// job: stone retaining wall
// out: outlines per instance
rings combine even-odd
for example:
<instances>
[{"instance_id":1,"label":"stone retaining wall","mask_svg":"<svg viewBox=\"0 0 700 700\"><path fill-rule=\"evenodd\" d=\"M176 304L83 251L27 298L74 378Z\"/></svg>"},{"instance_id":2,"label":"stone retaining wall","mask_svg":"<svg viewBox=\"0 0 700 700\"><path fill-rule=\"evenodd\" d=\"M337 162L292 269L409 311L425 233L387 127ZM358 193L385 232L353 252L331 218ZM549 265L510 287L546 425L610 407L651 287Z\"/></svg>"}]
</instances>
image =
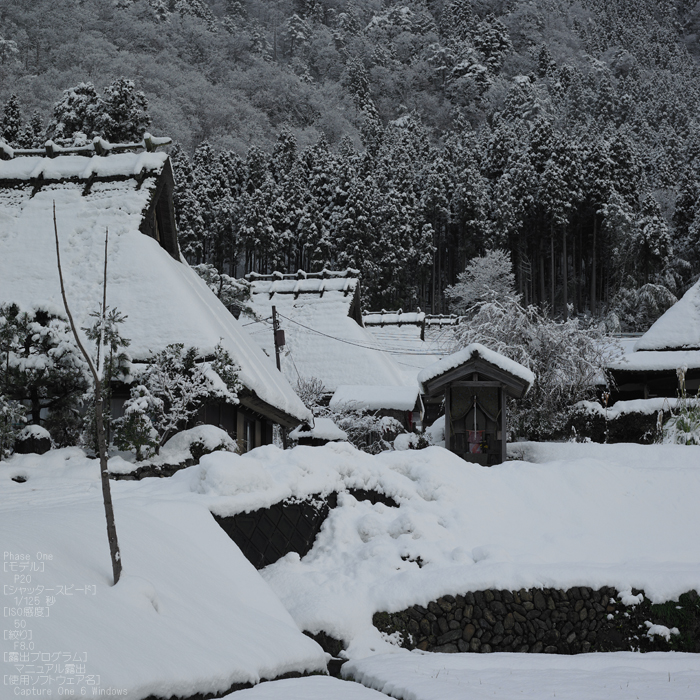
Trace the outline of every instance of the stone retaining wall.
<instances>
[{"instance_id":1,"label":"stone retaining wall","mask_svg":"<svg viewBox=\"0 0 700 700\"><path fill-rule=\"evenodd\" d=\"M700 598L695 591L686 594L677 602L654 606L642 596L634 607L623 604L614 588L593 589L585 587L565 589L540 589L513 591L489 590L453 596L448 595L428 604L427 608L415 605L396 613L376 613L372 621L380 631L399 639L403 648L439 652L516 652L572 654L593 651L643 650L676 650L700 652ZM647 636L651 624L678 627L681 633L671 635L669 642L662 636Z\"/></svg>"}]
</instances>

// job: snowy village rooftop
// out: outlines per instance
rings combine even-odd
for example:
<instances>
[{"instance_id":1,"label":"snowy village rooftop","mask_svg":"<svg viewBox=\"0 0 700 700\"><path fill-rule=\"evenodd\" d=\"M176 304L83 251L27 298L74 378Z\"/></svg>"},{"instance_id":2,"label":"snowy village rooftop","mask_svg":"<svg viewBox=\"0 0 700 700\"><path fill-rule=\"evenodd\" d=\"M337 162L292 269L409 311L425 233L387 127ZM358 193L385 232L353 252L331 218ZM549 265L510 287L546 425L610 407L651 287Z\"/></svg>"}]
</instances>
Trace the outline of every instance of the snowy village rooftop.
<instances>
[{"instance_id":1,"label":"snowy village rooftop","mask_svg":"<svg viewBox=\"0 0 700 700\"><path fill-rule=\"evenodd\" d=\"M354 385L401 386L406 382L400 370L391 357L362 325L359 272L352 269L337 271L323 269L321 272L288 274L277 272L266 275L252 273L247 276L251 283L251 306L255 318L269 318L273 304L287 339L282 359L282 371L293 385L301 377L314 378L320 381L328 393L332 393L341 385ZM264 325L251 329L251 335L267 354L274 358L273 334Z\"/></svg>"},{"instance_id":2,"label":"snowy village rooftop","mask_svg":"<svg viewBox=\"0 0 700 700\"><path fill-rule=\"evenodd\" d=\"M141 142L127 143L111 143L97 135L92 141L79 146L63 147L48 139L43 148L31 149L17 149L13 148L0 139L0 160L12 160L21 157L55 158L59 156L80 156L85 157L114 155L129 152L140 151L155 152L159 146L171 145L172 141L171 137L155 137L146 132ZM38 175L30 174L21 179L27 179ZM19 166L20 173L23 166ZM65 178L72 175L64 175Z\"/></svg>"},{"instance_id":3,"label":"snowy village rooftop","mask_svg":"<svg viewBox=\"0 0 700 700\"><path fill-rule=\"evenodd\" d=\"M359 284L359 271L351 268L343 271L332 271L324 268L321 272L309 273L300 270L294 274L287 274L276 272L269 274L263 274L252 272L245 276L252 284L251 290L252 294L267 294L271 297L276 294L293 294L295 298L302 294L316 294L320 296L329 291L342 292L344 296L355 294Z\"/></svg>"}]
</instances>

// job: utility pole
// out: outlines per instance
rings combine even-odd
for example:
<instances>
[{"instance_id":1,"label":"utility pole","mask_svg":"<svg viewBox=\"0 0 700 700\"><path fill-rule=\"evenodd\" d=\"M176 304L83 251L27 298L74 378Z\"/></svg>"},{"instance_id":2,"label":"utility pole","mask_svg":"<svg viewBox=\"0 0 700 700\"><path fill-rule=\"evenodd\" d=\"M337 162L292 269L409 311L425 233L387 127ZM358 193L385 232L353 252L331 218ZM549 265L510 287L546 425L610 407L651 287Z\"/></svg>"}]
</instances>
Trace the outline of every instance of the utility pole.
<instances>
[{"instance_id":1,"label":"utility pole","mask_svg":"<svg viewBox=\"0 0 700 700\"><path fill-rule=\"evenodd\" d=\"M285 337L284 330L280 329L276 310L276 306L272 305L272 310L273 328L276 362L277 369L281 372L280 353L282 348L285 344ZM287 450L287 430L282 426L280 426L282 435L283 449Z\"/></svg>"},{"instance_id":2,"label":"utility pole","mask_svg":"<svg viewBox=\"0 0 700 700\"><path fill-rule=\"evenodd\" d=\"M284 330L279 328L279 322L277 316L276 307L272 305L272 311L273 327L276 362L278 371L281 371L280 356L281 349L285 344L285 337Z\"/></svg>"}]
</instances>

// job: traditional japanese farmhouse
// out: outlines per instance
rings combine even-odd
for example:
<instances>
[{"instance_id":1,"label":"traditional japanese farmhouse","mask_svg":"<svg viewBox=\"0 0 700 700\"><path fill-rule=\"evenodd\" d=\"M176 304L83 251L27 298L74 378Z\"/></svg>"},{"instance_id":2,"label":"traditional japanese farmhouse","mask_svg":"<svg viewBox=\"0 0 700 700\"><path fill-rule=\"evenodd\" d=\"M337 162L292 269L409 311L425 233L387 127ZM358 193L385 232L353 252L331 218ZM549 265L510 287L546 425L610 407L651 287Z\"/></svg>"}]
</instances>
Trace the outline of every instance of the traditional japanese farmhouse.
<instances>
[{"instance_id":1,"label":"traditional japanese farmhouse","mask_svg":"<svg viewBox=\"0 0 700 700\"><path fill-rule=\"evenodd\" d=\"M107 304L127 316L120 332L132 341L128 351L136 364L175 342L198 348L202 357L209 356L220 342L240 367L239 377L243 385L239 406L208 406L204 420L222 426L237 437L242 450L272 441L272 424L292 427L312 417L281 373L179 254L172 201L173 175L168 155L155 151L159 141L147 136L142 143L116 147L99 140L83 148L62 150L48 143L45 151L18 151L1 144L0 154L0 303L16 303L22 308L43 307L63 316L57 268L53 218L54 207L60 241L63 272L70 306L78 327L90 326L90 315L101 303L106 230L109 234L107 281Z\"/></svg>"},{"instance_id":2,"label":"traditional japanese farmhouse","mask_svg":"<svg viewBox=\"0 0 700 700\"><path fill-rule=\"evenodd\" d=\"M436 403L444 403L445 421L445 447L467 461L489 466L505 461L507 432L506 397L521 398L535 381L535 375L527 368L512 360L477 343L473 343L461 350L443 358L421 371L418 376L426 400Z\"/></svg>"},{"instance_id":3,"label":"traditional japanese farmhouse","mask_svg":"<svg viewBox=\"0 0 700 700\"><path fill-rule=\"evenodd\" d=\"M285 345L281 354L281 367L284 374L293 386L299 381L315 379L322 383L326 394L330 397L341 385L399 387L404 385L405 379L390 354L384 350L363 325L360 303L360 285L357 271L351 270L340 272L324 270L317 273L300 272L293 275L274 273L269 275L249 274L248 278L251 283L251 306L255 315L241 321L246 324L256 342L271 358L275 358L275 346L271 320L273 306L285 335Z\"/></svg>"},{"instance_id":4,"label":"traditional japanese farmhouse","mask_svg":"<svg viewBox=\"0 0 700 700\"><path fill-rule=\"evenodd\" d=\"M645 399L657 397L676 397L679 390L679 369L684 374L686 393L695 395L700 387L700 279L680 300L664 313L636 343L631 351L609 366L615 385L612 399Z\"/></svg>"}]
</instances>

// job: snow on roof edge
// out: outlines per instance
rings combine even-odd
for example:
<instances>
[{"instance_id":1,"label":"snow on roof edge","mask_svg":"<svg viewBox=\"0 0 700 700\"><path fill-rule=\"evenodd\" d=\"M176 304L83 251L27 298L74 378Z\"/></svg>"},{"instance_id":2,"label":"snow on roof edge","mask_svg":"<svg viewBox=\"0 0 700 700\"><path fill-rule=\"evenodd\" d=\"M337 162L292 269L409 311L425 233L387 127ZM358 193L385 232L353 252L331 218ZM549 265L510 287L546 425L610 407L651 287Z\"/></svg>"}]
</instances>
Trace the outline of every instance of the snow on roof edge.
<instances>
[{"instance_id":1,"label":"snow on roof edge","mask_svg":"<svg viewBox=\"0 0 700 700\"><path fill-rule=\"evenodd\" d=\"M529 369L509 358L478 343L473 343L464 348L443 358L422 370L418 375L418 380L422 388L428 382L469 361L475 355L494 365L500 369L523 380L527 384L529 389L535 381L535 374Z\"/></svg>"}]
</instances>

